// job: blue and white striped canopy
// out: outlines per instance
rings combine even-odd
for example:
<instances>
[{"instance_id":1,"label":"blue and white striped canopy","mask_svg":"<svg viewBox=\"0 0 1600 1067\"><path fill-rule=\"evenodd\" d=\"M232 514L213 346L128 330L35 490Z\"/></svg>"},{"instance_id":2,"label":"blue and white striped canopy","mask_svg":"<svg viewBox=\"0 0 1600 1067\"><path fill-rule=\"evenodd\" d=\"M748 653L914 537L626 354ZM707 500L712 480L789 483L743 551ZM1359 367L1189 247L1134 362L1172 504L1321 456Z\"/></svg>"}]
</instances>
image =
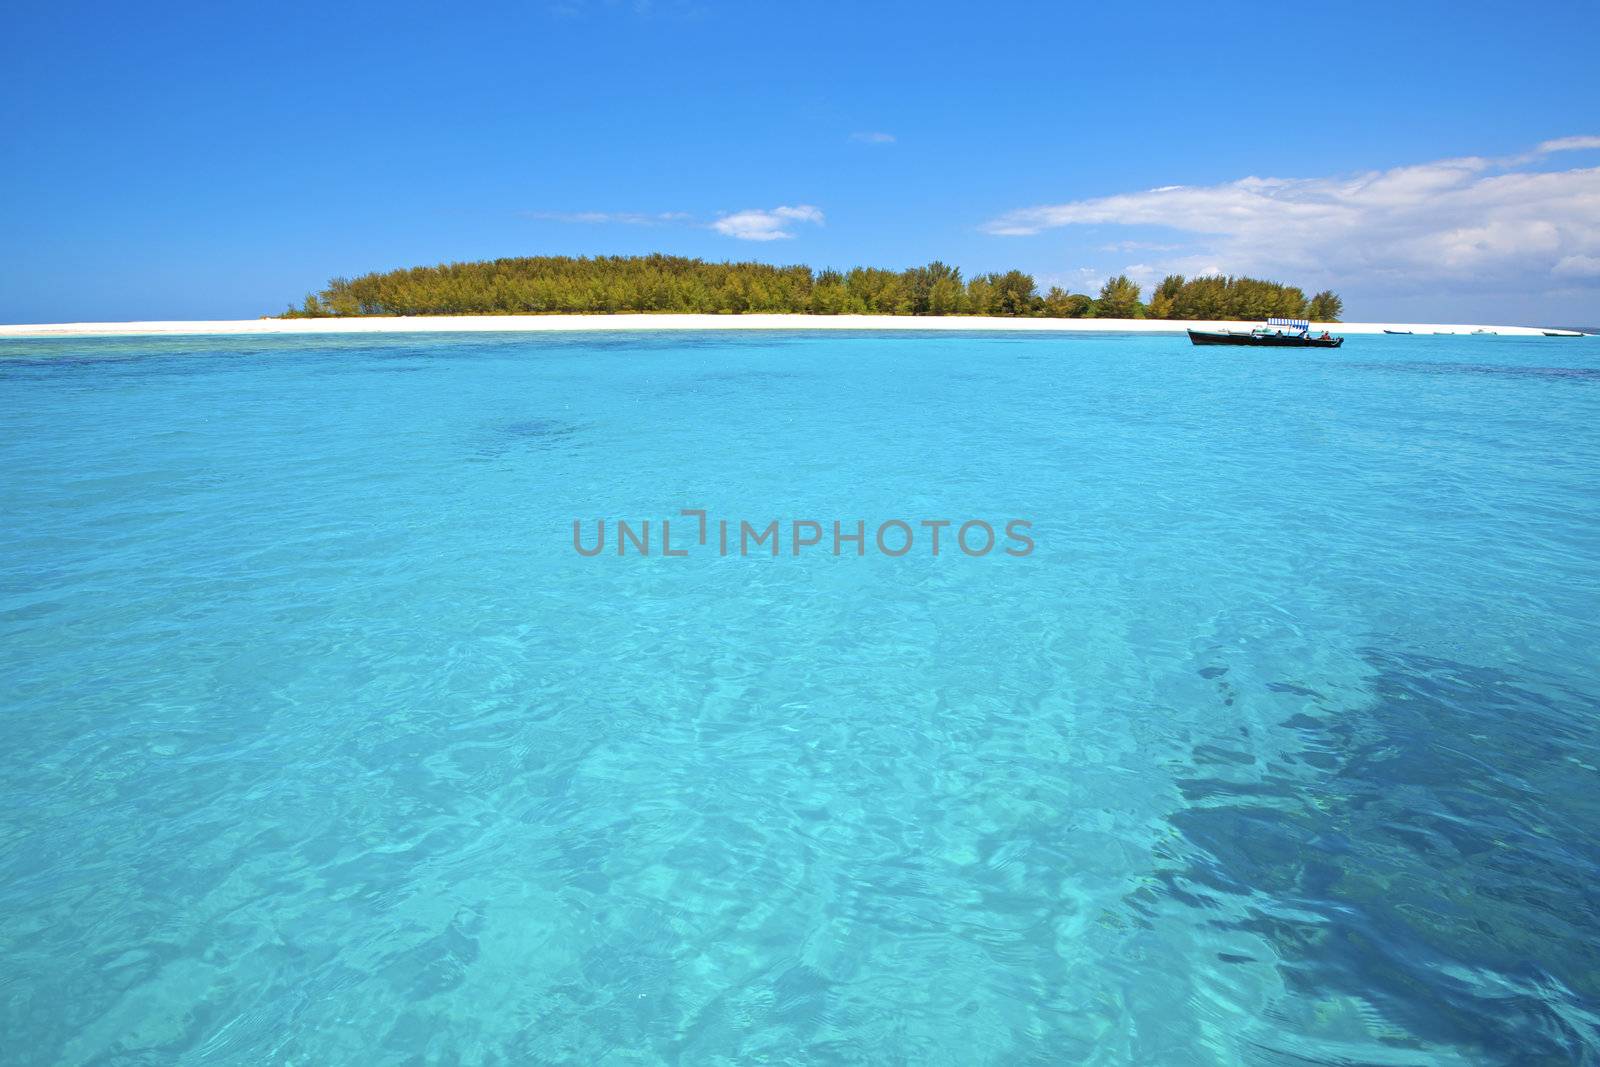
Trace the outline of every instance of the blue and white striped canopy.
<instances>
[{"instance_id":1,"label":"blue and white striped canopy","mask_svg":"<svg viewBox=\"0 0 1600 1067\"><path fill-rule=\"evenodd\" d=\"M1267 326L1285 327L1300 330L1308 330L1310 325L1309 320L1304 320L1280 318L1273 317L1267 320Z\"/></svg>"}]
</instances>

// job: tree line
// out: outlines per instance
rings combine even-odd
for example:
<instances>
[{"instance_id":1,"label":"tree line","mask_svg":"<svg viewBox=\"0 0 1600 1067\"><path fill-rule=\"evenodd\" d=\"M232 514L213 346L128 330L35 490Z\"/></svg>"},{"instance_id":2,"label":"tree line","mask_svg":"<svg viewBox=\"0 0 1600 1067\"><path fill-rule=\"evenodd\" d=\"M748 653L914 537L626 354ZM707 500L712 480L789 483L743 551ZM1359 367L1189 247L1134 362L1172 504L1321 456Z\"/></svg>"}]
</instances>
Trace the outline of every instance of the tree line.
<instances>
[{"instance_id":1,"label":"tree line","mask_svg":"<svg viewBox=\"0 0 1600 1067\"><path fill-rule=\"evenodd\" d=\"M1122 274L1104 283L1097 297L1053 287L1041 294L1032 275L1016 270L978 274L964 280L961 270L938 261L900 271L871 268L840 270L746 262L716 262L659 254L605 257L523 257L409 268L335 279L282 317L572 313L759 313L1026 316L1072 318L1262 319L1272 316L1338 321L1343 301L1329 290L1307 297L1300 288L1247 277L1166 277L1144 303L1140 287Z\"/></svg>"}]
</instances>

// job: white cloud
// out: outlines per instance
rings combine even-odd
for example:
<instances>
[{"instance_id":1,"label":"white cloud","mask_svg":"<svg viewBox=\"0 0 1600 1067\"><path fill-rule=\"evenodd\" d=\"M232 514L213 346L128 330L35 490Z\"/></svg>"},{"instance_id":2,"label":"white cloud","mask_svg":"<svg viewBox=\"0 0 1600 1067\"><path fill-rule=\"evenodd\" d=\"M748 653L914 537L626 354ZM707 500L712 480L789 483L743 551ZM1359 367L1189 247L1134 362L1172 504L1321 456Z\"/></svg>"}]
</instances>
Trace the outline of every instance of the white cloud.
<instances>
[{"instance_id":1,"label":"white cloud","mask_svg":"<svg viewBox=\"0 0 1600 1067\"><path fill-rule=\"evenodd\" d=\"M1583 278L1587 277L1600 278L1600 256L1583 256L1576 255L1565 257L1556 263L1552 272L1559 276Z\"/></svg>"},{"instance_id":2,"label":"white cloud","mask_svg":"<svg viewBox=\"0 0 1600 1067\"><path fill-rule=\"evenodd\" d=\"M712 222L710 227L723 235L743 240L764 241L793 238L794 234L791 228L794 223L812 223L820 225L824 220L823 214L818 208L808 205L782 206L768 210L746 210L727 215Z\"/></svg>"},{"instance_id":3,"label":"white cloud","mask_svg":"<svg viewBox=\"0 0 1600 1067\"><path fill-rule=\"evenodd\" d=\"M1497 160L1474 157L1438 161L1361 174L1315 178L1246 178L1213 186L1175 186L1012 211L989 222L983 229L996 235L1023 236L1058 227L1085 225L1156 226L1194 234L1185 252L1141 268L1199 273L1207 267L1284 277L1306 284L1365 282L1416 289L1446 280L1456 287L1536 289L1549 285L1553 276L1590 277L1600 254L1600 168L1537 171L1525 165L1549 153L1600 147L1600 136L1549 140L1528 156Z\"/></svg>"},{"instance_id":4,"label":"white cloud","mask_svg":"<svg viewBox=\"0 0 1600 1067\"><path fill-rule=\"evenodd\" d=\"M769 210L752 209L728 214L708 222L697 221L690 213L677 211L653 213L589 211L572 212L540 211L522 212L529 218L573 224L652 226L679 224L708 228L727 236L742 240L765 241L794 238L793 226L798 223L823 224L823 211L811 205L778 206Z\"/></svg>"},{"instance_id":5,"label":"white cloud","mask_svg":"<svg viewBox=\"0 0 1600 1067\"><path fill-rule=\"evenodd\" d=\"M642 213L620 212L552 212L538 211L524 213L529 217L544 220L583 224L657 225L685 221L691 217L685 212Z\"/></svg>"},{"instance_id":6,"label":"white cloud","mask_svg":"<svg viewBox=\"0 0 1600 1067\"><path fill-rule=\"evenodd\" d=\"M1122 253L1137 252L1168 252L1181 250L1181 245L1143 241L1129 240L1116 242L1103 246L1100 250L1106 252Z\"/></svg>"},{"instance_id":7,"label":"white cloud","mask_svg":"<svg viewBox=\"0 0 1600 1067\"><path fill-rule=\"evenodd\" d=\"M856 132L851 135L852 140L866 143L879 144L895 143L896 137L892 134L881 132Z\"/></svg>"},{"instance_id":8,"label":"white cloud","mask_svg":"<svg viewBox=\"0 0 1600 1067\"><path fill-rule=\"evenodd\" d=\"M1537 147L1536 152L1542 154L1563 151L1594 149L1600 148L1600 136L1579 135L1560 138L1544 141Z\"/></svg>"}]
</instances>

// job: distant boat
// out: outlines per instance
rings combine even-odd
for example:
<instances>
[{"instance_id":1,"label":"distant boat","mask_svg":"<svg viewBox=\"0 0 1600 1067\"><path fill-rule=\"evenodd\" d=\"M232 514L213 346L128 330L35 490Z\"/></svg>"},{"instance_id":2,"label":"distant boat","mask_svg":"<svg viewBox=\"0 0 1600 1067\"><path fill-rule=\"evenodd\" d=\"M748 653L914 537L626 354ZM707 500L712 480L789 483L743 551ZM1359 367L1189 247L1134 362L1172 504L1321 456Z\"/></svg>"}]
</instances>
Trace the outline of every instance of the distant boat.
<instances>
[{"instance_id":1,"label":"distant boat","mask_svg":"<svg viewBox=\"0 0 1600 1067\"><path fill-rule=\"evenodd\" d=\"M1320 338L1309 335L1309 320L1269 318L1265 325L1247 332L1231 331L1202 331L1191 329L1187 331L1193 345L1227 345L1273 347L1302 347L1336 348L1342 345L1344 337L1331 337L1326 331Z\"/></svg>"},{"instance_id":2,"label":"distant boat","mask_svg":"<svg viewBox=\"0 0 1600 1067\"><path fill-rule=\"evenodd\" d=\"M1543 330L1543 335L1547 337L1580 337L1585 335L1577 331L1551 330Z\"/></svg>"},{"instance_id":3,"label":"distant boat","mask_svg":"<svg viewBox=\"0 0 1600 1067\"><path fill-rule=\"evenodd\" d=\"M1482 329L1476 329L1471 332L1475 335L1485 335L1498 336L1497 331Z\"/></svg>"},{"instance_id":4,"label":"distant boat","mask_svg":"<svg viewBox=\"0 0 1600 1067\"><path fill-rule=\"evenodd\" d=\"M1382 333L1393 335L1412 335L1414 331L1408 330L1400 330L1384 329Z\"/></svg>"}]
</instances>

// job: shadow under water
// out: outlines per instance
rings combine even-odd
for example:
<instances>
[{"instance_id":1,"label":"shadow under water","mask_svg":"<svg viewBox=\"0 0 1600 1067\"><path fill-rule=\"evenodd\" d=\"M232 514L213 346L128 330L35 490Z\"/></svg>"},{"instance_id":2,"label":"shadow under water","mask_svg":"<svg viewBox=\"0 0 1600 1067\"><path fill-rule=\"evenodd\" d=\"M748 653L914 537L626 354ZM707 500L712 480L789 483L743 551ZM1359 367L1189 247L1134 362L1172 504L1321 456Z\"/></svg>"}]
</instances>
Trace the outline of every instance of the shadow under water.
<instances>
[{"instance_id":1,"label":"shadow under water","mask_svg":"<svg viewBox=\"0 0 1600 1067\"><path fill-rule=\"evenodd\" d=\"M1472 375L1497 377L1589 381L1600 381L1600 369L1583 367L1562 367L1524 366L1447 362L1408 361L1404 362L1361 362L1344 364L1352 369L1389 371L1451 376Z\"/></svg>"},{"instance_id":2,"label":"shadow under water","mask_svg":"<svg viewBox=\"0 0 1600 1067\"><path fill-rule=\"evenodd\" d=\"M489 440L476 449L476 456L481 459L499 458L518 448L552 448L568 444L583 432L583 426L559 420L535 418L504 423L493 427L488 431Z\"/></svg>"},{"instance_id":3,"label":"shadow under water","mask_svg":"<svg viewBox=\"0 0 1600 1067\"><path fill-rule=\"evenodd\" d=\"M1148 917L1166 900L1202 910L1216 927L1258 937L1271 946L1286 988L1309 1003L1340 997L1369 1004L1383 1021L1367 1031L1391 1051L1453 1048L1473 1062L1590 1062L1600 1051L1600 707L1592 698L1549 699L1498 671L1395 652L1369 651L1363 655L1376 671L1370 704L1340 709L1300 685L1272 689L1309 698L1306 709L1280 724L1302 748L1256 769L1196 747L1192 763L1201 773L1179 783L1188 805L1168 818L1178 835L1156 889L1141 891L1129 903ZM1344 1062L1351 1050L1327 1044L1317 1026L1280 1017L1281 1028L1264 1042L1272 1055ZM1251 961L1219 954L1224 964Z\"/></svg>"}]
</instances>

